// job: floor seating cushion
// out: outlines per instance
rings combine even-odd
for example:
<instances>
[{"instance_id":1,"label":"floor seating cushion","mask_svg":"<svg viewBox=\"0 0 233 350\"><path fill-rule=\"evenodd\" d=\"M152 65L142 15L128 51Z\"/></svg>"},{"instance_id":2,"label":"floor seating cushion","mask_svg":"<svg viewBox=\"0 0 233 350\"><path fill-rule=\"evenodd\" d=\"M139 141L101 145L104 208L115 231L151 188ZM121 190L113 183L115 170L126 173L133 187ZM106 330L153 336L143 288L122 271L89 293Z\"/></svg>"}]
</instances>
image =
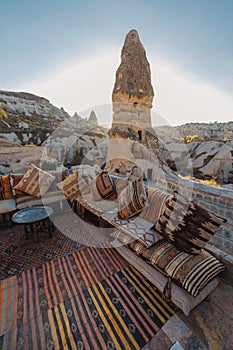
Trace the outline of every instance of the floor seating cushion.
<instances>
[{"instance_id":1,"label":"floor seating cushion","mask_svg":"<svg viewBox=\"0 0 233 350\"><path fill-rule=\"evenodd\" d=\"M163 213L154 224L154 228L163 236L179 249L191 254L200 254L201 250L217 231L220 226L224 224L226 220L208 211L194 203L193 201L189 200L175 192L171 199L168 200L165 204L165 208Z\"/></svg>"},{"instance_id":2,"label":"floor seating cushion","mask_svg":"<svg viewBox=\"0 0 233 350\"><path fill-rule=\"evenodd\" d=\"M48 190L52 183L55 179L55 177L49 173L39 168L33 164L30 164L29 168L20 181L15 187L15 190L19 190L25 192L25 193L39 198L45 194Z\"/></svg>"},{"instance_id":3,"label":"floor seating cushion","mask_svg":"<svg viewBox=\"0 0 233 350\"><path fill-rule=\"evenodd\" d=\"M219 282L217 275L224 269L224 265L202 248L199 249L199 254L194 255L180 250L173 244L163 237L155 224L165 214L166 219L168 205L175 196L164 193L155 189L147 189L147 192L149 204L142 209L138 214L125 219L119 218L118 213L119 209L118 205L118 201L93 201L93 197L91 193L85 197L75 198L76 210L79 215L85 217L85 212L93 212L99 219L99 224L104 224L106 223L115 228L113 244L122 256L126 258L148 278L152 281L159 290L184 312L187 316L193 308L206 298L206 296L214 290ZM116 185L118 188L118 196L125 189ZM225 221L219 220L218 225ZM124 184L127 186L128 182L124 180ZM211 220L209 215L207 220ZM198 221L196 221L196 226L198 225Z\"/></svg>"},{"instance_id":4,"label":"floor seating cushion","mask_svg":"<svg viewBox=\"0 0 233 350\"><path fill-rule=\"evenodd\" d=\"M144 186L141 178L138 179L133 181L129 181L127 186L122 190L118 196L118 218L123 219L128 219L136 215L142 211L148 204L148 200Z\"/></svg>"},{"instance_id":5,"label":"floor seating cushion","mask_svg":"<svg viewBox=\"0 0 233 350\"><path fill-rule=\"evenodd\" d=\"M13 194L11 184L11 177L9 173L8 175L4 175L0 177L0 200L8 200L13 198Z\"/></svg>"},{"instance_id":6,"label":"floor seating cushion","mask_svg":"<svg viewBox=\"0 0 233 350\"><path fill-rule=\"evenodd\" d=\"M13 213L17 210L29 207L36 205L47 205L56 204L60 209L66 199L65 195L58 189L56 185L63 180L64 180L67 175L66 171L62 169L62 171L57 170L49 171L49 185L44 193L45 187L43 187L43 194L42 198L37 192L37 196L29 194L23 191L21 186L22 185L18 186L23 179L25 179L24 174L11 174L5 175L0 177L0 224L6 224L11 223L11 217ZM35 176L32 182L32 186L34 189L34 180L43 173L42 174L47 176L48 172L42 171L38 167L39 171L32 172ZM30 165L29 169L35 169L35 166L31 167ZM51 179L53 180L51 183Z\"/></svg>"},{"instance_id":7,"label":"floor seating cushion","mask_svg":"<svg viewBox=\"0 0 233 350\"><path fill-rule=\"evenodd\" d=\"M199 255L193 255L179 250L172 244L165 239L161 239L148 249L141 243L136 241L129 243L129 247L133 250L137 252L137 254L154 266L158 267L166 274L171 277L173 281L184 289L193 296L196 297L205 286L225 268L221 262L208 252L202 249Z\"/></svg>"},{"instance_id":8,"label":"floor seating cushion","mask_svg":"<svg viewBox=\"0 0 233 350\"><path fill-rule=\"evenodd\" d=\"M218 285L220 280L216 277L210 281L202 290L196 297L192 296L192 295L172 281L171 282L170 291L171 293L170 298L171 302L175 305L187 316L189 315L191 310L193 309L203 301ZM131 250L127 247L123 245L119 246L114 247L119 253L123 257L131 264L137 269L161 291L165 296L168 286L168 278L160 272L152 265L149 264L138 255Z\"/></svg>"},{"instance_id":9,"label":"floor seating cushion","mask_svg":"<svg viewBox=\"0 0 233 350\"><path fill-rule=\"evenodd\" d=\"M12 212L16 210L17 209L16 206L16 200L14 198L10 198L12 199L0 200L0 214L3 214Z\"/></svg>"},{"instance_id":10,"label":"floor seating cushion","mask_svg":"<svg viewBox=\"0 0 233 350\"><path fill-rule=\"evenodd\" d=\"M93 180L91 184L91 189L93 197L93 200L98 200L96 201L103 199L114 200L117 198L117 194L116 190L115 185L111 177L107 171L101 171Z\"/></svg>"}]
</instances>

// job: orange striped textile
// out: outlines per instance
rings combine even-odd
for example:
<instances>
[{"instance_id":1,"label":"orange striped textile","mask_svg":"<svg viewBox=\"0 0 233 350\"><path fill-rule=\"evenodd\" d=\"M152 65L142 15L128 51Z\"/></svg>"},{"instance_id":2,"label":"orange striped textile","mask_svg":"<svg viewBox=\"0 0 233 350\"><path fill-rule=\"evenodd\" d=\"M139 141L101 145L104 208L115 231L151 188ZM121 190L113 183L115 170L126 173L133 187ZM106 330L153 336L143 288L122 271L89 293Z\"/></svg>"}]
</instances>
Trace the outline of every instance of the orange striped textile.
<instances>
[{"instance_id":1,"label":"orange striped textile","mask_svg":"<svg viewBox=\"0 0 233 350\"><path fill-rule=\"evenodd\" d=\"M140 349L152 338L161 327L175 312L172 307L165 302L158 291L133 267L128 264L113 248L100 248L86 247L74 253L46 263L0 282L1 312L0 325L0 343L1 349L44 349L48 348L63 349Z\"/></svg>"}]
</instances>

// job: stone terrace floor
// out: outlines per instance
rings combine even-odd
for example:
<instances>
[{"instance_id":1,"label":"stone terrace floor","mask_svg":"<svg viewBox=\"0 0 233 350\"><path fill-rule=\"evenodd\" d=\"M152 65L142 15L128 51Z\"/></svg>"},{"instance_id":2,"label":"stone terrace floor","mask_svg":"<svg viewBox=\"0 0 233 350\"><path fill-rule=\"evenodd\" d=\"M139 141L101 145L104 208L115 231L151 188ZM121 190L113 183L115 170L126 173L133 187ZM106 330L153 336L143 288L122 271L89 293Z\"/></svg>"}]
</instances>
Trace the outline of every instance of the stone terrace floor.
<instances>
[{"instance_id":1,"label":"stone terrace floor","mask_svg":"<svg viewBox=\"0 0 233 350\"><path fill-rule=\"evenodd\" d=\"M143 347L143 350L152 350L156 349L160 350L177 349L193 350L198 349L226 350L233 349L233 287L221 281L219 285L216 289L207 299L194 309L188 317L184 316L182 312L179 312L172 316L167 322L152 339L152 340ZM0 228L0 234L4 234L4 229Z\"/></svg>"},{"instance_id":2,"label":"stone terrace floor","mask_svg":"<svg viewBox=\"0 0 233 350\"><path fill-rule=\"evenodd\" d=\"M191 350L209 349L214 350L228 350L233 349L233 287L222 282L221 282L217 288L198 306L191 312L189 316L185 316L181 313L176 314L170 318L167 322L151 341L142 350L150 350L154 349L163 350L171 349L176 350L180 349Z\"/></svg>"}]
</instances>

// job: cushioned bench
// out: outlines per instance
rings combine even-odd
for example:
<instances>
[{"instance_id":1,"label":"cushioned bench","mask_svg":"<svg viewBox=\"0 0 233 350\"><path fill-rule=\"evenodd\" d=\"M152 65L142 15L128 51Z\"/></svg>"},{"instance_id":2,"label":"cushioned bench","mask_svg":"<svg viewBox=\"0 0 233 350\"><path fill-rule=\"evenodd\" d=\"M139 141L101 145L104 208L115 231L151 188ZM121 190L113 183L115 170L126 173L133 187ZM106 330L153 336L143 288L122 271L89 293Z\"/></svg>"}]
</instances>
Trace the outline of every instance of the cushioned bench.
<instances>
[{"instance_id":1,"label":"cushioned bench","mask_svg":"<svg viewBox=\"0 0 233 350\"><path fill-rule=\"evenodd\" d=\"M219 218L197 206L192 201L162 193L154 189L147 189L148 202L145 208L141 208L136 215L126 218L119 218L119 198L112 200L100 198L96 200L95 190L75 198L73 207L77 214L84 218L90 217L90 212L95 218L95 225L115 228L112 233L113 237L112 245L117 249L119 253L146 276L163 294L165 298L170 300L186 315L215 289L219 282L217 275L224 269L224 265L217 259L206 251L203 247L220 225L224 223L223 219ZM123 207L123 215L132 208L131 202ZM165 229L165 224L174 226L168 235ZM174 225L182 210L186 211L183 217ZM179 250L175 245L181 245L183 250ZM176 216L170 222L171 213ZM127 180L122 186L121 191L127 184ZM176 243L174 237L177 233L178 239ZM184 266L190 267L186 272ZM200 220L198 227L197 215ZM178 280L183 275L183 281ZM187 229L191 232L186 234ZM186 235L189 241L185 240ZM195 226L198 233L194 230Z\"/></svg>"},{"instance_id":2,"label":"cushioned bench","mask_svg":"<svg viewBox=\"0 0 233 350\"><path fill-rule=\"evenodd\" d=\"M220 278L216 277L210 281L196 297L194 297L183 288L182 288L175 283L171 281L171 286L168 285L168 278L156 269L156 267L151 265L146 262L139 256L132 252L128 247L124 246L117 246L117 243L115 247L120 254L124 258L137 269L149 280L157 287L159 291L163 293L164 297L169 300L183 312L187 316L189 315L190 311L198 305L216 288L219 283L219 279Z\"/></svg>"},{"instance_id":3,"label":"cushioned bench","mask_svg":"<svg viewBox=\"0 0 233 350\"><path fill-rule=\"evenodd\" d=\"M9 174L0 177L0 223L3 224L11 223L11 217L15 211L32 206L51 205L58 209L62 209L64 205L66 205L67 200L62 191L56 185L66 178L66 171L50 171L49 173L41 170L33 165L32 164L26 174ZM43 192L43 184L41 187L42 191L42 195L37 195L39 182L39 174L43 174L47 180L47 176L52 179L48 184ZM31 175L32 181L30 178Z\"/></svg>"}]
</instances>

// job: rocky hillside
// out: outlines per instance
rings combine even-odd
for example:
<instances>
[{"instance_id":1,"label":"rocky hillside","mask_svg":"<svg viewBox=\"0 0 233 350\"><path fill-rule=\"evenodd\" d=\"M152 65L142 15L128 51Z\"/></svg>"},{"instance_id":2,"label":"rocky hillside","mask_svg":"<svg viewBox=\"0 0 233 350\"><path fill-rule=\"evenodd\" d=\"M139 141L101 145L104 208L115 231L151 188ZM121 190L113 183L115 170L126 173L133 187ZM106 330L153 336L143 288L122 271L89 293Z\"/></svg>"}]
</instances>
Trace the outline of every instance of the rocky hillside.
<instances>
[{"instance_id":1,"label":"rocky hillside","mask_svg":"<svg viewBox=\"0 0 233 350\"><path fill-rule=\"evenodd\" d=\"M83 160L87 164L91 164L97 161L100 165L106 161L106 147L102 145L107 138L107 134L108 130L97 125L97 119L93 120L93 112L91 112L91 116L88 120L81 118L76 112L73 117L66 118L47 139L43 144L47 148L47 152L52 155L60 162L64 162L70 164L80 164Z\"/></svg>"},{"instance_id":2,"label":"rocky hillside","mask_svg":"<svg viewBox=\"0 0 233 350\"><path fill-rule=\"evenodd\" d=\"M100 165L105 162L107 151L107 129L99 126L95 113L92 111L88 119L83 119L76 113L72 117L61 108L54 107L46 98L23 92L13 92L0 90L0 173L4 174L13 171L24 171L30 161L39 162L41 155L40 148L32 150L28 147L22 149L22 146L28 145L45 146L49 157L53 157L58 163L64 163L78 164L83 160L89 164L96 162ZM166 126L156 127L155 132L159 140L159 147L163 158L172 169L184 176L188 175L201 179L215 179L222 184L233 184L233 122L226 123L190 123L175 127ZM17 146L21 147L21 151L13 148ZM7 147L10 152L5 152ZM14 151L14 157L10 155Z\"/></svg>"},{"instance_id":3,"label":"rocky hillside","mask_svg":"<svg viewBox=\"0 0 233 350\"><path fill-rule=\"evenodd\" d=\"M0 90L0 139L20 145L30 144L41 145L63 120L69 116L62 108L60 109L52 105L47 99L31 94L23 92L12 92Z\"/></svg>"},{"instance_id":4,"label":"rocky hillside","mask_svg":"<svg viewBox=\"0 0 233 350\"><path fill-rule=\"evenodd\" d=\"M65 112L63 108L58 108L51 104L47 99L31 94L23 92L13 92L0 90L0 148L4 147L4 152L2 149L0 160L0 173L4 174L13 171L23 172L29 161L33 161L38 164L41 156L41 150L37 147L33 150L28 147L18 150L16 146L20 147L24 146L45 146L49 157L54 158L59 163L64 163L78 164L86 157L86 162L90 163L95 159L99 159L99 163L105 160L105 156L106 152L96 151L96 145L107 138L107 129L98 126L97 118L93 110L88 119L83 119L76 113L72 116ZM6 151L8 147L13 147L10 152ZM23 155L24 163L20 157L20 154ZM14 147L14 157L11 155Z\"/></svg>"},{"instance_id":5,"label":"rocky hillside","mask_svg":"<svg viewBox=\"0 0 233 350\"><path fill-rule=\"evenodd\" d=\"M221 184L226 184L233 183L233 122L226 123L211 123L207 124L203 123L190 123L176 127L164 126L155 128L156 133L159 140L160 149L163 157L172 169L185 176L187 175L192 176L198 179L215 179Z\"/></svg>"},{"instance_id":6,"label":"rocky hillside","mask_svg":"<svg viewBox=\"0 0 233 350\"><path fill-rule=\"evenodd\" d=\"M158 134L164 138L167 136L169 141L171 139L177 141L183 138L184 139L190 136L197 136L199 141L227 141L233 139L233 121L230 122L220 123L215 122L213 123L189 123L182 125L174 127L168 126L167 125L154 128Z\"/></svg>"}]
</instances>

